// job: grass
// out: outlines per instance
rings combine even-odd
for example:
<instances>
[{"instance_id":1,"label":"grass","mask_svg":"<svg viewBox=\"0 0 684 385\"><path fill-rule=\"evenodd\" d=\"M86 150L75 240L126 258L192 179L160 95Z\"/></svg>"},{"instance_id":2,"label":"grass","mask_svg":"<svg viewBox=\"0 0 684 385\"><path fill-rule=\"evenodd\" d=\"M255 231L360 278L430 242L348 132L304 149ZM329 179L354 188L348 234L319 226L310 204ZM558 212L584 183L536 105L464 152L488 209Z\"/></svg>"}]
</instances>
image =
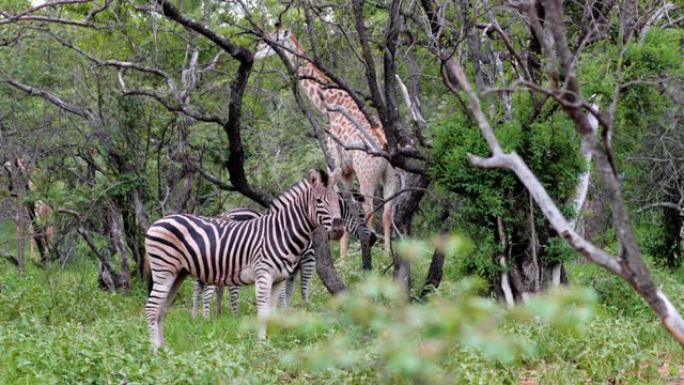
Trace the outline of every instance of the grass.
<instances>
[{"instance_id":1,"label":"grass","mask_svg":"<svg viewBox=\"0 0 684 385\"><path fill-rule=\"evenodd\" d=\"M314 282L311 304L304 306L295 295L295 317L306 318L308 327L287 328L271 333L265 343L256 343L253 290L242 290L240 317L234 319L228 310L219 318L193 320L190 316L191 284L184 284L164 323L167 347L152 355L143 308L147 293L138 284L130 295L106 293L97 288L97 273L93 261L82 259L62 271L56 268L43 269L28 264L26 277L17 276L15 267L4 261L0 263L0 384L210 384L409 383L412 377L399 375L415 365L429 363L441 375L431 380L447 383L514 384L532 372L539 384L614 383L635 384L666 383L657 369L664 361L681 362L684 357L680 348L626 285L591 265L579 264L570 266L569 273L575 284L594 287L600 300L591 317L568 330L534 319L523 321L501 316L492 334L516 340L524 347L508 360L496 359L498 352L487 353L486 349L504 349L504 343L470 343L457 341L429 360L408 354L384 351L385 335L418 321L409 318L403 325L392 319L372 333L362 323L350 324L346 306L330 307L330 299L318 281ZM675 304L684 304L684 285L678 275L656 270L654 275ZM465 300L455 282L447 281L440 293L445 303L457 310ZM338 263L348 282L360 281L356 259ZM423 305L407 305L405 314L416 315ZM421 274L428 262L420 260L416 264L417 274ZM429 348L430 332L415 337L422 340ZM571 312L574 308L562 308L560 312ZM345 344L334 345L346 336Z\"/></svg>"}]
</instances>

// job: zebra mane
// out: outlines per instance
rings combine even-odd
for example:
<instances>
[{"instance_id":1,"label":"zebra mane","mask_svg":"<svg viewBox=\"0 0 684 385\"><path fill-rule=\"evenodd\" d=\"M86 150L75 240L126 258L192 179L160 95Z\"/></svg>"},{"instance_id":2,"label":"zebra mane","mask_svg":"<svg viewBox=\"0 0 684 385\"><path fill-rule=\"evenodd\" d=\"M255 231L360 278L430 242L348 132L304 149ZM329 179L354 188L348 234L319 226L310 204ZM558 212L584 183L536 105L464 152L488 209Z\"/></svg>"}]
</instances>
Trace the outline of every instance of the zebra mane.
<instances>
[{"instance_id":1,"label":"zebra mane","mask_svg":"<svg viewBox=\"0 0 684 385\"><path fill-rule=\"evenodd\" d=\"M311 186L308 180L305 178L296 183L290 188L280 195L274 199L267 209L267 213L274 213L279 211L285 207L295 198L301 195L307 188Z\"/></svg>"}]
</instances>

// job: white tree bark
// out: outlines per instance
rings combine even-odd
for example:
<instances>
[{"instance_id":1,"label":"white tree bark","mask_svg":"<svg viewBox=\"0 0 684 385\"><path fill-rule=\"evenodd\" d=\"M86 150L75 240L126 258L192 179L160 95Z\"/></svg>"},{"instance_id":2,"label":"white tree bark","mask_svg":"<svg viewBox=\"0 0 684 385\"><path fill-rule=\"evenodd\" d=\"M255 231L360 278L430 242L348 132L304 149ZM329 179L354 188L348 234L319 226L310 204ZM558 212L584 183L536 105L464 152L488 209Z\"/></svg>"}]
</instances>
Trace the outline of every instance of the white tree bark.
<instances>
[{"instance_id":1,"label":"white tree bark","mask_svg":"<svg viewBox=\"0 0 684 385\"><path fill-rule=\"evenodd\" d=\"M497 230L498 230L501 249L501 254L499 257L499 263L502 270L500 275L501 277L501 289L504 295L504 299L509 307L513 307L515 303L510 281L508 270L509 267L506 256L507 248L507 239L506 234L501 216L497 216Z\"/></svg>"},{"instance_id":2,"label":"white tree bark","mask_svg":"<svg viewBox=\"0 0 684 385\"><path fill-rule=\"evenodd\" d=\"M572 205L575 214L571 220L571 224L574 230L577 231L577 227L587 195L590 182L592 154L588 142L583 138L581 143L580 150L584 158L587 169L581 174L580 174L574 197L573 196ZM552 285L559 286L561 282L562 263L556 263L552 269ZM593 134L595 134L598 127L598 121L592 114L587 114L587 119L592 129ZM599 106L595 103L591 106L597 111L599 110Z\"/></svg>"},{"instance_id":3,"label":"white tree bark","mask_svg":"<svg viewBox=\"0 0 684 385\"><path fill-rule=\"evenodd\" d=\"M485 168L501 168L513 171L532 196L546 218L557 233L575 250L597 264L627 281L646 301L663 323L672 336L676 338L679 343L684 346L684 320L666 296L653 283L645 266L640 266L636 270L632 264L644 261L614 257L586 240L574 231L574 227L562 214L557 206L536 177L523 160L517 153L504 153L489 123L481 109L479 99L471 87L459 62L453 57L446 61L447 68L456 79L467 96L470 103L470 109L477 121L478 125L492 152L492 157L484 158L472 154L468 154L469 163L474 166ZM621 226L629 226L629 223L616 223L617 232L626 230ZM639 254L630 258L641 258ZM584 136L589 139L593 136Z\"/></svg>"},{"instance_id":4,"label":"white tree bark","mask_svg":"<svg viewBox=\"0 0 684 385\"><path fill-rule=\"evenodd\" d=\"M590 181L592 154L587 140L583 139L581 143L580 150L584 158L587 168L582 174L580 174L574 197L572 201L572 205L575 214L571 222L573 228L577 229L577 224L581 216L581 211L587 196ZM594 135L598 127L598 120L592 115L588 113L587 119ZM595 103L591 105L597 112L600 108Z\"/></svg>"}]
</instances>

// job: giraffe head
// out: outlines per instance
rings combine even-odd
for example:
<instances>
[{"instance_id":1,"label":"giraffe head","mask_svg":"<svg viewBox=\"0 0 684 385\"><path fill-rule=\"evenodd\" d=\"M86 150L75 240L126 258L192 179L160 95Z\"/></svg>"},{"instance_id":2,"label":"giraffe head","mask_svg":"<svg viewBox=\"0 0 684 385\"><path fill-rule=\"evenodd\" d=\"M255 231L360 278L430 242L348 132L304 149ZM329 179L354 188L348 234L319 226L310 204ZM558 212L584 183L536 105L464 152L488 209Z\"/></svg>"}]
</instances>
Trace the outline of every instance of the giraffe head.
<instances>
[{"instance_id":1,"label":"giraffe head","mask_svg":"<svg viewBox=\"0 0 684 385\"><path fill-rule=\"evenodd\" d=\"M297 52L301 51L301 48L292 34L288 29L283 29L277 28L276 30L264 36L264 39L257 44L254 57L256 60L265 58L273 55L277 52L272 47L273 44L283 48L284 51L288 58L292 56L292 52Z\"/></svg>"}]
</instances>

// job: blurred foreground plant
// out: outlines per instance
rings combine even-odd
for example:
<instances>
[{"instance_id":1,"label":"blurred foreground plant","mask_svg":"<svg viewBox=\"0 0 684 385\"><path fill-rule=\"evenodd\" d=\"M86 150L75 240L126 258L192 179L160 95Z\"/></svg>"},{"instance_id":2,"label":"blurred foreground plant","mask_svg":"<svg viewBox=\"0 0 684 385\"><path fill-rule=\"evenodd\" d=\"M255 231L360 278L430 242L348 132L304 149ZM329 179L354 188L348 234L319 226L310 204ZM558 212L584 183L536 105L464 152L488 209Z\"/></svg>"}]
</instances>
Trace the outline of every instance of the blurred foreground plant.
<instances>
[{"instance_id":1,"label":"blurred foreground plant","mask_svg":"<svg viewBox=\"0 0 684 385\"><path fill-rule=\"evenodd\" d=\"M447 375L440 367L440 363L458 348L479 349L488 360L504 364L535 356L535 347L533 343L505 332L500 326L505 322L543 323L563 333L581 336L595 309L597 295L590 289L575 288L554 290L543 296L531 298L526 304L509 309L477 294L484 282L473 279L462 280L458 285L455 302L438 299L424 305L411 303L406 300L405 292L393 280L371 276L351 290L330 301L330 311L316 315L294 312L272 320L271 329L276 333L294 333L301 337L319 333L329 325L337 325L339 332L305 349L294 351L282 358L287 365L300 365L313 370L325 370L330 368L353 369L369 369L388 380L401 378L417 383L443 383Z\"/></svg>"}]
</instances>

